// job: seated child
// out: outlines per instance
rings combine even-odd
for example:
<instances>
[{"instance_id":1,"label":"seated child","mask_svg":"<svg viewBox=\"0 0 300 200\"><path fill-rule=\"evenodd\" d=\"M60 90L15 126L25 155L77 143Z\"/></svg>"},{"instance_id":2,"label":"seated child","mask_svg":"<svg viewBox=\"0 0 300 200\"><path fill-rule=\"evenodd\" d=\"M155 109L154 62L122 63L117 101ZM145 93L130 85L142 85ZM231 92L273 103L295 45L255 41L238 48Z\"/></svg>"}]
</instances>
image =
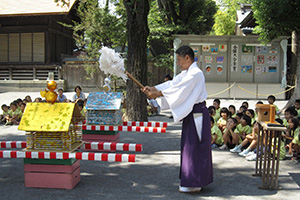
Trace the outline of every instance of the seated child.
<instances>
[{"instance_id":1,"label":"seated child","mask_svg":"<svg viewBox=\"0 0 300 200\"><path fill-rule=\"evenodd\" d=\"M85 120L85 112L83 108L84 108L84 101L80 99L77 101L77 102L80 112L81 115L80 120Z\"/></svg>"},{"instance_id":2,"label":"seated child","mask_svg":"<svg viewBox=\"0 0 300 200\"><path fill-rule=\"evenodd\" d=\"M247 109L245 106L240 106L240 109L239 107L238 113L240 113L245 114L245 113Z\"/></svg>"},{"instance_id":3,"label":"seated child","mask_svg":"<svg viewBox=\"0 0 300 200\"><path fill-rule=\"evenodd\" d=\"M289 154L292 155L293 155L292 160L296 162L299 162L300 158L300 135L298 131L298 134L295 134L293 139L289 146Z\"/></svg>"},{"instance_id":4,"label":"seated child","mask_svg":"<svg viewBox=\"0 0 300 200\"><path fill-rule=\"evenodd\" d=\"M247 109L246 111L246 115L248 115L251 119L251 127L253 127L255 120L255 113L253 109Z\"/></svg>"},{"instance_id":5,"label":"seated child","mask_svg":"<svg viewBox=\"0 0 300 200\"><path fill-rule=\"evenodd\" d=\"M232 135L233 135L237 125L237 120L234 118L228 118L226 127L223 133L223 136L224 144L218 149L223 150L227 150L229 148L234 146L233 142L233 138Z\"/></svg>"},{"instance_id":6,"label":"seated child","mask_svg":"<svg viewBox=\"0 0 300 200\"><path fill-rule=\"evenodd\" d=\"M223 143L222 133L220 129L215 125L213 117L210 116L211 124L211 133L212 139L211 144L212 146L210 147L215 148L222 145Z\"/></svg>"},{"instance_id":7,"label":"seated child","mask_svg":"<svg viewBox=\"0 0 300 200\"><path fill-rule=\"evenodd\" d=\"M5 104L4 103L1 107L1 108L3 112L3 113L4 114L0 115L1 123L5 123L4 124L6 123L7 115L8 117L11 112L12 111L8 109L10 108Z\"/></svg>"},{"instance_id":8,"label":"seated child","mask_svg":"<svg viewBox=\"0 0 300 200\"><path fill-rule=\"evenodd\" d=\"M300 153L299 144L299 121L297 118L293 117L291 118L289 118L288 123L289 123L288 132L284 137L286 138L287 143L289 147L289 149L288 153L291 155L293 155L292 160L298 162L299 158L298 158Z\"/></svg>"},{"instance_id":9,"label":"seated child","mask_svg":"<svg viewBox=\"0 0 300 200\"><path fill-rule=\"evenodd\" d=\"M270 105L274 105L275 107L275 113L278 117L280 113L279 109L274 103L276 100L275 96L271 95L269 96L268 96L267 100Z\"/></svg>"},{"instance_id":10,"label":"seated child","mask_svg":"<svg viewBox=\"0 0 300 200\"><path fill-rule=\"evenodd\" d=\"M220 117L221 106L220 108L220 100L218 99L214 99L213 104L213 105L215 108L216 117L215 119L216 123L219 119Z\"/></svg>"},{"instance_id":11,"label":"seated child","mask_svg":"<svg viewBox=\"0 0 300 200\"><path fill-rule=\"evenodd\" d=\"M34 102L42 102L43 101L41 97L36 97L38 98L35 98Z\"/></svg>"},{"instance_id":12,"label":"seated child","mask_svg":"<svg viewBox=\"0 0 300 200\"><path fill-rule=\"evenodd\" d=\"M216 125L218 120L220 118L216 116L215 107L213 106L209 106L208 109L210 116L213 117L214 121L214 125L215 123Z\"/></svg>"},{"instance_id":13,"label":"seated child","mask_svg":"<svg viewBox=\"0 0 300 200\"><path fill-rule=\"evenodd\" d=\"M231 117L229 110L225 107L223 107L220 112L220 117L221 117L217 122L217 124L220 130L223 132L226 127L227 121L228 118Z\"/></svg>"},{"instance_id":14,"label":"seated child","mask_svg":"<svg viewBox=\"0 0 300 200\"><path fill-rule=\"evenodd\" d=\"M294 117L290 117L288 120L288 127L286 132L287 133L282 136L286 139L286 144L289 145L290 145L290 144L294 138L294 136L298 134L299 132L299 121L298 119Z\"/></svg>"},{"instance_id":15,"label":"seated child","mask_svg":"<svg viewBox=\"0 0 300 200\"><path fill-rule=\"evenodd\" d=\"M259 124L256 122L254 122L252 132L251 134L246 135L246 139L240 144L239 145L240 149L241 148L250 143L250 145L240 153L239 154L240 156L247 157L249 154L250 153L256 148L257 142L257 137L258 139L257 135L259 131Z\"/></svg>"},{"instance_id":16,"label":"seated child","mask_svg":"<svg viewBox=\"0 0 300 200\"><path fill-rule=\"evenodd\" d=\"M20 109L17 109L18 107L16 102L13 102L10 104L11 112L9 116L7 116L6 120L7 118L7 122L6 125L14 125L12 124L18 125L22 116L22 113Z\"/></svg>"},{"instance_id":17,"label":"seated child","mask_svg":"<svg viewBox=\"0 0 300 200\"><path fill-rule=\"evenodd\" d=\"M26 104L25 103L22 103L20 108L22 113L22 116L25 110L26 106Z\"/></svg>"},{"instance_id":18,"label":"seated child","mask_svg":"<svg viewBox=\"0 0 300 200\"><path fill-rule=\"evenodd\" d=\"M247 110L249 107L249 105L247 101L245 101L242 103L242 107L243 105Z\"/></svg>"},{"instance_id":19,"label":"seated child","mask_svg":"<svg viewBox=\"0 0 300 200\"><path fill-rule=\"evenodd\" d=\"M277 157L278 153L278 149L279 149L279 159L281 160L285 158L286 151L285 150L283 138L282 137L282 141L280 143L280 147L278 148L279 144L279 140L277 140L276 148L275 152L274 151L273 153L273 148L275 143L275 139L273 138L271 142L271 153L273 154L275 153L275 157ZM248 154L243 153L247 150L245 150L241 153L239 153L239 155L244 156L246 156L246 160L251 161L256 160L256 153L252 152L246 153ZM282 124L282 120L280 118L276 118L275 121L281 124ZM254 142L255 142L255 147L256 145L257 138L256 140L255 138L248 148L251 147ZM254 127L253 129L259 128L258 127L258 123L255 123ZM266 142L269 142L269 140L264 140L264 144ZM263 151L265 150L263 149L261 150ZM260 152L261 149L259 149ZM259 154L261 153L259 152L258 152ZM247 136L248 138L248 135Z\"/></svg>"},{"instance_id":20,"label":"seated child","mask_svg":"<svg viewBox=\"0 0 300 200\"><path fill-rule=\"evenodd\" d=\"M24 98L27 99L28 102L32 102L32 100L30 96L28 95Z\"/></svg>"},{"instance_id":21,"label":"seated child","mask_svg":"<svg viewBox=\"0 0 300 200\"><path fill-rule=\"evenodd\" d=\"M297 99L295 102L294 106L296 111L297 111L297 117L300 117L300 99Z\"/></svg>"},{"instance_id":22,"label":"seated child","mask_svg":"<svg viewBox=\"0 0 300 200\"><path fill-rule=\"evenodd\" d=\"M244 114L242 113L237 113L235 119L237 120L237 124L240 124L240 121Z\"/></svg>"},{"instance_id":23,"label":"seated child","mask_svg":"<svg viewBox=\"0 0 300 200\"><path fill-rule=\"evenodd\" d=\"M251 124L251 118L247 115L243 115L242 119L241 120L240 124L238 124L232 136L233 138L233 144L237 145L232 149L230 151L234 153L235 152L240 153L242 150L240 145L238 144L242 143L242 141L246 139L246 135L252 133Z\"/></svg>"},{"instance_id":24,"label":"seated child","mask_svg":"<svg viewBox=\"0 0 300 200\"><path fill-rule=\"evenodd\" d=\"M67 102L67 97L62 93L64 92L62 88L61 88L59 89L58 90L57 101L60 102Z\"/></svg>"},{"instance_id":25,"label":"seated child","mask_svg":"<svg viewBox=\"0 0 300 200\"><path fill-rule=\"evenodd\" d=\"M228 109L231 114L231 118L232 116L234 118L236 115L236 109L234 105L229 105Z\"/></svg>"},{"instance_id":26,"label":"seated child","mask_svg":"<svg viewBox=\"0 0 300 200\"><path fill-rule=\"evenodd\" d=\"M290 107L288 108L284 111L284 115L283 124L285 127L288 127L288 119L292 117L297 117L297 113L298 114L294 107Z\"/></svg>"}]
</instances>

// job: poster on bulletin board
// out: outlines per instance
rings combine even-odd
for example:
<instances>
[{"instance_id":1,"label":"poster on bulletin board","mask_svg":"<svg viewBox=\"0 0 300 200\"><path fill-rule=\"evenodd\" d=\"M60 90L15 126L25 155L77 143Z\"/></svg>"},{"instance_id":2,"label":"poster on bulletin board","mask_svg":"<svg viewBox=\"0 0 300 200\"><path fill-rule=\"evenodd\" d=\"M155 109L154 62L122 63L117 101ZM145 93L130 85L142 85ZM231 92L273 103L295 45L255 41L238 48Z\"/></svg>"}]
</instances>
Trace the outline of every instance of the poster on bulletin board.
<instances>
[{"instance_id":1,"label":"poster on bulletin board","mask_svg":"<svg viewBox=\"0 0 300 200\"><path fill-rule=\"evenodd\" d=\"M199 48L195 47L194 46L193 50L195 54L199 53Z\"/></svg>"},{"instance_id":2,"label":"poster on bulletin board","mask_svg":"<svg viewBox=\"0 0 300 200\"><path fill-rule=\"evenodd\" d=\"M244 65L242 66L241 67L241 72L244 73L252 73L252 66L250 65Z\"/></svg>"},{"instance_id":3,"label":"poster on bulletin board","mask_svg":"<svg viewBox=\"0 0 300 200\"><path fill-rule=\"evenodd\" d=\"M268 53L268 47L263 46L262 49L262 53Z\"/></svg>"},{"instance_id":4,"label":"poster on bulletin board","mask_svg":"<svg viewBox=\"0 0 300 200\"><path fill-rule=\"evenodd\" d=\"M247 55L242 55L241 58L241 60L243 63L252 64L253 60L253 56L251 55L249 55L245 54Z\"/></svg>"},{"instance_id":5,"label":"poster on bulletin board","mask_svg":"<svg viewBox=\"0 0 300 200\"><path fill-rule=\"evenodd\" d=\"M269 64L275 65L278 64L278 56L273 55L268 55L267 58L268 65Z\"/></svg>"},{"instance_id":6,"label":"poster on bulletin board","mask_svg":"<svg viewBox=\"0 0 300 200\"><path fill-rule=\"evenodd\" d=\"M277 71L277 67L275 66L269 66L269 70L267 70L271 73L273 73Z\"/></svg>"},{"instance_id":7,"label":"poster on bulletin board","mask_svg":"<svg viewBox=\"0 0 300 200\"><path fill-rule=\"evenodd\" d=\"M257 46L256 49L256 53L262 53L262 47L261 46Z\"/></svg>"},{"instance_id":8,"label":"poster on bulletin board","mask_svg":"<svg viewBox=\"0 0 300 200\"><path fill-rule=\"evenodd\" d=\"M258 55L257 58L257 64L264 64L264 55Z\"/></svg>"},{"instance_id":9,"label":"poster on bulletin board","mask_svg":"<svg viewBox=\"0 0 300 200\"><path fill-rule=\"evenodd\" d=\"M208 45L203 45L202 47L202 51L205 52L209 52L210 50L210 46Z\"/></svg>"},{"instance_id":10,"label":"poster on bulletin board","mask_svg":"<svg viewBox=\"0 0 300 200\"><path fill-rule=\"evenodd\" d=\"M206 65L205 70L205 74L211 74L211 65Z\"/></svg>"},{"instance_id":11,"label":"poster on bulletin board","mask_svg":"<svg viewBox=\"0 0 300 200\"><path fill-rule=\"evenodd\" d=\"M211 56L205 56L205 63L212 63L213 61L213 57Z\"/></svg>"},{"instance_id":12,"label":"poster on bulletin board","mask_svg":"<svg viewBox=\"0 0 300 200\"><path fill-rule=\"evenodd\" d=\"M224 56L216 56L216 62L219 63L223 63L224 61Z\"/></svg>"},{"instance_id":13,"label":"poster on bulletin board","mask_svg":"<svg viewBox=\"0 0 300 200\"><path fill-rule=\"evenodd\" d=\"M221 75L223 73L223 69L222 65L217 65L217 74Z\"/></svg>"},{"instance_id":14,"label":"poster on bulletin board","mask_svg":"<svg viewBox=\"0 0 300 200\"><path fill-rule=\"evenodd\" d=\"M252 46L242 45L242 52L245 53L252 53Z\"/></svg>"},{"instance_id":15,"label":"poster on bulletin board","mask_svg":"<svg viewBox=\"0 0 300 200\"><path fill-rule=\"evenodd\" d=\"M219 51L222 52L226 52L227 50L227 45L225 44L220 44L219 47Z\"/></svg>"},{"instance_id":16,"label":"poster on bulletin board","mask_svg":"<svg viewBox=\"0 0 300 200\"><path fill-rule=\"evenodd\" d=\"M271 54L277 54L277 48L275 47L270 47L269 52Z\"/></svg>"},{"instance_id":17,"label":"poster on bulletin board","mask_svg":"<svg viewBox=\"0 0 300 200\"><path fill-rule=\"evenodd\" d=\"M218 47L211 47L211 53L213 54L217 54L218 52Z\"/></svg>"},{"instance_id":18,"label":"poster on bulletin board","mask_svg":"<svg viewBox=\"0 0 300 200\"><path fill-rule=\"evenodd\" d=\"M262 73L267 73L268 69L269 68L265 66L263 67L262 68Z\"/></svg>"},{"instance_id":19,"label":"poster on bulletin board","mask_svg":"<svg viewBox=\"0 0 300 200\"><path fill-rule=\"evenodd\" d=\"M255 70L256 75L257 74L261 74L261 67L256 67Z\"/></svg>"}]
</instances>

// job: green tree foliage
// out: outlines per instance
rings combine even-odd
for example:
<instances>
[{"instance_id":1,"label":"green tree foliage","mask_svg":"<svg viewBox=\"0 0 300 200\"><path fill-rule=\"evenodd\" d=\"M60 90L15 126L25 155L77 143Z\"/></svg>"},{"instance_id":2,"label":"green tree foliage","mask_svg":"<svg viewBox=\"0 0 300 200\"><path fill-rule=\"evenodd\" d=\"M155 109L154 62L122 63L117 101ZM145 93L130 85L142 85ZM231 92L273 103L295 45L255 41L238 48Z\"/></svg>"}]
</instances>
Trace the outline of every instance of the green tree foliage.
<instances>
[{"instance_id":1,"label":"green tree foliage","mask_svg":"<svg viewBox=\"0 0 300 200\"><path fill-rule=\"evenodd\" d=\"M211 29L214 22L213 15L216 13L217 9L215 2L212 0L175 0L171 1L165 0L151 0L151 7L148 18L149 22L150 34L150 39L162 39L162 37L169 36L172 34L207 34Z\"/></svg>"},{"instance_id":2,"label":"green tree foliage","mask_svg":"<svg viewBox=\"0 0 300 200\"><path fill-rule=\"evenodd\" d=\"M267 42L284 35L292 35L292 44L291 49L292 53L291 60L291 66L287 75L287 83L290 85L300 85L300 59L299 42L300 20L300 0L252 0L253 4L254 16L258 25L255 29L255 32L259 34L260 38L263 42ZM289 101L285 107L293 105L294 101L300 97L300 88L296 87L292 96Z\"/></svg>"},{"instance_id":3,"label":"green tree foliage","mask_svg":"<svg viewBox=\"0 0 300 200\"><path fill-rule=\"evenodd\" d=\"M120 47L124 50L126 45L127 38L126 31L126 10L124 6L120 1L114 0L107 0L104 9L99 6L98 0L80 0L77 5L76 14L79 20L73 22L73 24L62 24L67 27L73 30L73 34L77 47L79 51L83 52L79 57L85 60L89 60L93 61L98 59L100 55L99 51L103 46L107 46L111 48ZM99 70L93 63L86 62L84 66L86 71L88 75L87 79L92 78L95 72ZM69 4L69 0L54 0L60 5ZM111 13L109 9L109 3L115 4L116 8L115 12Z\"/></svg>"},{"instance_id":4,"label":"green tree foliage","mask_svg":"<svg viewBox=\"0 0 300 200\"><path fill-rule=\"evenodd\" d=\"M216 6L215 1L211 0L150 0L150 9L148 17L148 21L150 32L149 36L148 41L149 46L152 51L156 51L157 54L154 52L155 60L155 65L160 66L166 66L171 69L173 64L172 57L170 57L171 51L173 48L173 34L200 34L204 35L210 32L214 23L214 19L213 17L217 10Z\"/></svg>"},{"instance_id":5,"label":"green tree foliage","mask_svg":"<svg viewBox=\"0 0 300 200\"><path fill-rule=\"evenodd\" d=\"M126 17L115 14L110 13L108 8L109 4L108 0L104 8L100 8L98 4L98 0L80 0L77 10L77 14L81 20L78 22L74 22L74 25L72 27L74 31L74 35L78 48L86 52L89 58L99 58L99 51L102 46L115 47L125 47L126 41ZM119 9L119 14L123 12L122 9Z\"/></svg>"},{"instance_id":6,"label":"green tree foliage","mask_svg":"<svg viewBox=\"0 0 300 200\"><path fill-rule=\"evenodd\" d=\"M263 41L270 41L280 36L287 35L291 35L292 31L299 32L300 28L300 0L252 0L253 4L254 16L258 25L255 29L256 33L258 33Z\"/></svg>"},{"instance_id":7,"label":"green tree foliage","mask_svg":"<svg viewBox=\"0 0 300 200\"><path fill-rule=\"evenodd\" d=\"M250 3L253 1L249 0L221 0L220 3L220 8L217 12L215 16L215 23L213 26L213 30L216 35L234 35L236 19L236 11L240 8L240 4L245 3Z\"/></svg>"}]
</instances>

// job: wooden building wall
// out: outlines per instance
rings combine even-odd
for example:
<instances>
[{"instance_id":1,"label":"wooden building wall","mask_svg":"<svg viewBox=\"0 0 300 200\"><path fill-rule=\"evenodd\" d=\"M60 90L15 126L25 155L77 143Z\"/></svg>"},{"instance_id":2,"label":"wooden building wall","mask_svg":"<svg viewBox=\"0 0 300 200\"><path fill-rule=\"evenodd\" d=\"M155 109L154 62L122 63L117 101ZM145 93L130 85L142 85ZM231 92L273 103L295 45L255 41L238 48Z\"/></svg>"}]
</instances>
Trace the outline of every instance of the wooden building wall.
<instances>
[{"instance_id":1,"label":"wooden building wall","mask_svg":"<svg viewBox=\"0 0 300 200\"><path fill-rule=\"evenodd\" d=\"M74 47L74 42L72 36L72 31L60 24L58 22L68 23L72 23L72 16L68 15L58 15L54 16L31 16L9 17L1 17L0 20L1 27L0 28L0 65L7 64L42 63L60 63L62 59L63 55L72 55Z\"/></svg>"}]
</instances>

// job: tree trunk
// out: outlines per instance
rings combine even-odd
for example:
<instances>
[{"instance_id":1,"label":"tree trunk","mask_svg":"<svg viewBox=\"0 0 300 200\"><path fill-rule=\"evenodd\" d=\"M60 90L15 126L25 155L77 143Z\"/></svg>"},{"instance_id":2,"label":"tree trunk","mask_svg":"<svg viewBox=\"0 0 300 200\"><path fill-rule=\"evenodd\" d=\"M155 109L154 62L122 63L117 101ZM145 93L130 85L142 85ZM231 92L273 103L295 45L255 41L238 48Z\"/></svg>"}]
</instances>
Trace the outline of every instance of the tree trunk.
<instances>
[{"instance_id":1,"label":"tree trunk","mask_svg":"<svg viewBox=\"0 0 300 200\"><path fill-rule=\"evenodd\" d=\"M148 0L124 0L124 4L126 8L127 12L127 23L128 45L127 71L132 74L135 78L145 85L147 84L147 40L149 33L147 18L149 11L149 5ZM140 91L140 88L134 83L130 79L127 82L127 89L126 100L128 120L133 121L148 121L147 112L147 104L146 95Z\"/></svg>"},{"instance_id":2,"label":"tree trunk","mask_svg":"<svg viewBox=\"0 0 300 200\"><path fill-rule=\"evenodd\" d=\"M300 60L299 47L299 42L298 33L295 31L293 31L292 36L292 58L291 69L289 73L290 79L294 79L295 80L293 83L290 81L288 81L288 84L295 85L297 86L294 89L293 95L291 97L283 109L285 109L289 107L294 105L295 101L295 100L300 98L300 87L299 89L300 81ZM296 73L296 77L295 75Z\"/></svg>"}]
</instances>

